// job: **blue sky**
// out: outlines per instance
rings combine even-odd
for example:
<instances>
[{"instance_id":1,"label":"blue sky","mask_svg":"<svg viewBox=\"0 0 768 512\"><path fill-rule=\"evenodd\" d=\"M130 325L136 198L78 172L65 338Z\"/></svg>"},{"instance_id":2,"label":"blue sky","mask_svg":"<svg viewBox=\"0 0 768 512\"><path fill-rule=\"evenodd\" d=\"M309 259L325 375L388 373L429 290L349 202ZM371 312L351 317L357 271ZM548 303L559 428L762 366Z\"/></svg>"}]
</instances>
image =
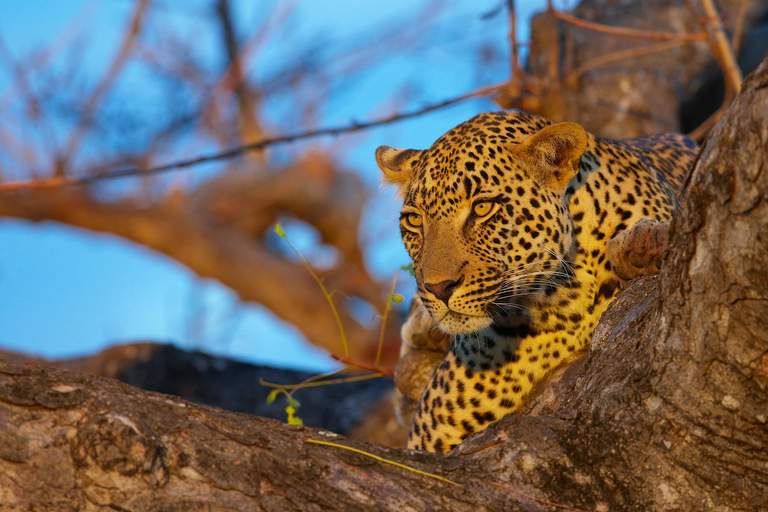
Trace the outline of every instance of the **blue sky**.
<instances>
[{"instance_id":1,"label":"blue sky","mask_svg":"<svg viewBox=\"0 0 768 512\"><path fill-rule=\"evenodd\" d=\"M335 366L323 352L305 343L298 332L255 304L240 304L232 292L215 282L201 279L173 260L115 237L85 232L50 223L38 224L0 219L0 348L56 358L77 356L98 351L111 344L144 340L173 342L185 348L197 348L252 362L320 370ZM502 52L509 28L504 12L483 20L483 16L505 4L499 0L447 2L450 8L430 22L435 26L435 41L381 60L355 81L328 84L329 101L317 118L317 125L335 125L387 115L396 110L410 110L507 78L507 66L491 66L476 77L475 51L482 42L495 42ZM109 2L36 0L32 2L0 0L0 35L16 60L44 47L78 13L88 13L81 72L83 82L97 75L109 60L133 5L129 0L114 0ZM251 75L256 79L301 51L304 44L326 38L329 45L352 44L384 26L408 34L409 22L426 2L413 1L299 0L289 21L275 30L274 44L268 44L259 57L260 66ZM338 157L344 168L357 170L373 191L377 191L378 171L372 156L377 145L425 148L448 129L480 111L497 109L489 100L474 100L430 115L339 139L325 139L276 148L268 157L277 161L289 159L315 145L329 147L342 141L344 150ZM397 222L398 204L391 194L381 191L369 207L362 226L370 268L387 280L408 258L399 241ZM127 68L111 101L120 107L152 112L163 110L167 93L154 86L140 67ZM204 30L203 16L211 1L167 0L161 3L179 34L192 34L199 39L201 56L215 44L217 34ZM277 94L262 105L262 118L277 134L299 130L291 96ZM240 33L245 35L262 20L271 2L241 1L234 2ZM528 15L544 5L543 1L519 2L521 40L525 40ZM299 230L288 234L310 255L315 249L312 234ZM4 69L0 73L0 95L12 85ZM214 166L194 171L199 180L218 170ZM167 159L193 156L169 147ZM401 89L410 91L406 100L397 102L391 96ZM216 54L209 50L212 69L217 69ZM0 146L0 165L7 161ZM211 149L192 146L197 151Z\"/></svg>"}]
</instances>

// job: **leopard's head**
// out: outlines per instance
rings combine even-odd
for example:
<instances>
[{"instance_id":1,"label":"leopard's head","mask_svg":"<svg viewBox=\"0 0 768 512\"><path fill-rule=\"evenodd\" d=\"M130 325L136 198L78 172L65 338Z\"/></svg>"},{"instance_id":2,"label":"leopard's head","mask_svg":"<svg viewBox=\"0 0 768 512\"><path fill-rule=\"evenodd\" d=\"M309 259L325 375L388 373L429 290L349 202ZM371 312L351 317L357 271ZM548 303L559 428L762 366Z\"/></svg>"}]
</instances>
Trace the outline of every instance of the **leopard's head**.
<instances>
[{"instance_id":1,"label":"leopard's head","mask_svg":"<svg viewBox=\"0 0 768 512\"><path fill-rule=\"evenodd\" d=\"M495 319L540 298L552 280L563 272L563 261L572 247L573 235L572 221L563 200L569 182L579 170L579 163L587 145L587 134L581 126L571 123L548 125L543 119L519 114L502 114L482 114L458 126L439 139L429 150L396 149L383 145L376 150L376 158L386 181L398 186L404 199L400 220L402 239L413 261L419 296L440 328L451 334L475 332L489 326Z\"/></svg>"}]
</instances>

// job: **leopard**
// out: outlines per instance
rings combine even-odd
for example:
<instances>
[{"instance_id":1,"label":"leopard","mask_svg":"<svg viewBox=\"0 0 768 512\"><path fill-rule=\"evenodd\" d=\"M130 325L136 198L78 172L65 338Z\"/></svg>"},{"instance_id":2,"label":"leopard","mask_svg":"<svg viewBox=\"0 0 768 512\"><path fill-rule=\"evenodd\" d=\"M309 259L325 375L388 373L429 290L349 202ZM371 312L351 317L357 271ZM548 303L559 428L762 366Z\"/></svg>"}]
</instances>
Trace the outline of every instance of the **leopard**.
<instances>
[{"instance_id":1,"label":"leopard","mask_svg":"<svg viewBox=\"0 0 768 512\"><path fill-rule=\"evenodd\" d=\"M419 305L411 315L427 315L433 327L450 338L448 349L429 378L413 414L407 448L446 453L474 434L516 411L535 384L555 368L589 348L592 332L623 281L607 256L609 241L642 223L668 223L678 203L680 190L698 151L698 144L683 134L658 134L623 140L606 139L589 133L578 123L552 121L519 110L482 113L452 128L425 151L381 146L374 153L385 183L396 186L402 199L399 233L412 262Z\"/></svg>"}]
</instances>

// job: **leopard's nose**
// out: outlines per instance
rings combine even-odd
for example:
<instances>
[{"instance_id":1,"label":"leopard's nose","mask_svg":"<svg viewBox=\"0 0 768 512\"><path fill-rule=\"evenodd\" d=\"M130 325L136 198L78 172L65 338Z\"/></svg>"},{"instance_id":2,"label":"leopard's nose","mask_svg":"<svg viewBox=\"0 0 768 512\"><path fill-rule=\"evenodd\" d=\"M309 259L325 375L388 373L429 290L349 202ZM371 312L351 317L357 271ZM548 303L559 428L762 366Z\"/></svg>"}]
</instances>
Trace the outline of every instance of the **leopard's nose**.
<instances>
[{"instance_id":1,"label":"leopard's nose","mask_svg":"<svg viewBox=\"0 0 768 512\"><path fill-rule=\"evenodd\" d=\"M448 302L454 291L464 281L464 276L462 276L457 280L447 280L437 283L425 283L425 288L448 306Z\"/></svg>"}]
</instances>

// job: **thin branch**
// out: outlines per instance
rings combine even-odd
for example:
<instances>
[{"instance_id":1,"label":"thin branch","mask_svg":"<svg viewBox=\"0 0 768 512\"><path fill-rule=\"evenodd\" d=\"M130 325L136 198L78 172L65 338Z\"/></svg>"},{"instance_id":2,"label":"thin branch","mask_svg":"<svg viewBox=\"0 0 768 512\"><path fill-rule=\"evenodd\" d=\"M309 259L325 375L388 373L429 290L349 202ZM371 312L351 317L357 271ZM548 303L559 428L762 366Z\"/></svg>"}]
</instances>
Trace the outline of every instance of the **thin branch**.
<instances>
[{"instance_id":1,"label":"thin branch","mask_svg":"<svg viewBox=\"0 0 768 512\"><path fill-rule=\"evenodd\" d=\"M69 139L65 153L62 158L62 162L70 162L86 132L93 122L95 110L99 102L111 88L127 61L131 53L142 26L145 14L149 5L149 0L139 0L129 24L124 38L112 63L85 103L80 121L73 131Z\"/></svg>"},{"instance_id":2,"label":"thin branch","mask_svg":"<svg viewBox=\"0 0 768 512\"><path fill-rule=\"evenodd\" d=\"M629 37L633 37L650 39L688 41L705 41L707 37L705 32L693 33L677 33L654 31L648 31L622 27L611 26L585 20L576 17L558 10L552 9L552 14L556 17L560 19L576 26L599 32Z\"/></svg>"},{"instance_id":3,"label":"thin branch","mask_svg":"<svg viewBox=\"0 0 768 512\"><path fill-rule=\"evenodd\" d=\"M707 17L702 23L707 33L709 42L713 52L723 70L724 77L726 82L726 89L730 89L731 95L731 101L740 90L743 80L741 71L737 63L721 21L719 13L711 0L701 0L702 5Z\"/></svg>"},{"instance_id":4,"label":"thin branch","mask_svg":"<svg viewBox=\"0 0 768 512\"><path fill-rule=\"evenodd\" d=\"M738 54L742 40L744 26L749 4L749 0L741 0L733 33L732 41L731 45L733 50L734 56Z\"/></svg>"},{"instance_id":5,"label":"thin branch","mask_svg":"<svg viewBox=\"0 0 768 512\"><path fill-rule=\"evenodd\" d=\"M517 20L515 4L515 0L507 0L507 6L509 14L510 30L509 34L510 46L510 56L511 60L510 64L511 80L519 82L521 79L521 70L519 56L519 47L517 39Z\"/></svg>"},{"instance_id":6,"label":"thin branch","mask_svg":"<svg viewBox=\"0 0 768 512\"><path fill-rule=\"evenodd\" d=\"M347 383L373 379L383 377L383 373L374 373L370 374L358 375L350 377L311 382L305 384L303 383L292 385L284 385L270 382L260 379L259 382L262 386L273 388L289 389L314 387Z\"/></svg>"},{"instance_id":7,"label":"thin branch","mask_svg":"<svg viewBox=\"0 0 768 512\"><path fill-rule=\"evenodd\" d=\"M209 122L212 127L220 121L216 103L232 90L239 100L242 124L239 141L250 140L263 136L263 131L255 117L255 103L254 96L246 81L246 64L255 54L266 46L267 42L274 34L276 27L282 26L292 13L296 4L276 3L263 21L251 32L251 36L239 47L234 32L231 10L227 2L221 0L217 7L224 34L225 52L228 57L228 65L213 87L212 91L203 102L199 123Z\"/></svg>"},{"instance_id":8,"label":"thin branch","mask_svg":"<svg viewBox=\"0 0 768 512\"><path fill-rule=\"evenodd\" d=\"M435 474L419 470L407 465L390 460L365 451L337 443L306 438L305 442L310 443L334 447L357 453L381 462L396 466L405 469L409 471L460 487L464 487L461 484Z\"/></svg>"},{"instance_id":9,"label":"thin branch","mask_svg":"<svg viewBox=\"0 0 768 512\"><path fill-rule=\"evenodd\" d=\"M56 153L57 139L50 119L43 110L44 103L36 92L28 75L32 71L14 58L0 35L0 61L6 61L12 80L13 87L8 88L12 90L15 89L18 95L25 103L24 114L31 125L36 125L40 127L44 139L41 153L52 156ZM26 61L22 57L21 62Z\"/></svg>"},{"instance_id":10,"label":"thin branch","mask_svg":"<svg viewBox=\"0 0 768 512\"><path fill-rule=\"evenodd\" d=\"M574 70L566 77L566 81L573 81L577 80L583 75L589 71L617 61L653 54L677 48L690 42L688 41L666 41L662 42L618 51L596 57L589 60Z\"/></svg>"},{"instance_id":11,"label":"thin branch","mask_svg":"<svg viewBox=\"0 0 768 512\"><path fill-rule=\"evenodd\" d=\"M15 181L4 183L0 183L0 192L5 191L10 191L26 189L34 189L55 188L73 184L74 180L61 176L56 177L21 181Z\"/></svg>"},{"instance_id":12,"label":"thin branch","mask_svg":"<svg viewBox=\"0 0 768 512\"><path fill-rule=\"evenodd\" d=\"M333 359L338 361L349 366L367 370L386 375L394 375L394 370L390 368L385 368L360 362L352 359L353 358L342 356L338 356L333 354L329 354Z\"/></svg>"},{"instance_id":13,"label":"thin branch","mask_svg":"<svg viewBox=\"0 0 768 512\"><path fill-rule=\"evenodd\" d=\"M359 131L374 127L381 126L412 118L450 106L472 98L488 95L502 88L506 83L484 87L410 112L400 113L371 121L343 126L322 128L299 133L268 138L220 152L176 161L159 166L144 169L137 167L118 168L107 172L81 178L48 179L0 184L0 191L15 190L30 188L47 188L76 185L86 185L97 181L127 177L158 174L172 170L187 168L206 163L231 159L253 151L260 151L272 146L323 136L330 136Z\"/></svg>"},{"instance_id":14,"label":"thin branch","mask_svg":"<svg viewBox=\"0 0 768 512\"><path fill-rule=\"evenodd\" d=\"M559 84L560 72L559 74L560 58L560 36L557 29L554 28L550 34L552 42L549 46L549 56L547 60L547 76L549 83L555 85ZM552 0L548 0L548 13L554 13L555 11Z\"/></svg>"},{"instance_id":15,"label":"thin branch","mask_svg":"<svg viewBox=\"0 0 768 512\"><path fill-rule=\"evenodd\" d=\"M687 0L689 9L705 31L710 48L722 71L725 84L725 93L722 105L702 123L688 135L692 138L699 141L719 121L740 90L743 80L742 74L726 36L719 14L711 0L701 0L707 18L700 17L693 0Z\"/></svg>"}]
</instances>

